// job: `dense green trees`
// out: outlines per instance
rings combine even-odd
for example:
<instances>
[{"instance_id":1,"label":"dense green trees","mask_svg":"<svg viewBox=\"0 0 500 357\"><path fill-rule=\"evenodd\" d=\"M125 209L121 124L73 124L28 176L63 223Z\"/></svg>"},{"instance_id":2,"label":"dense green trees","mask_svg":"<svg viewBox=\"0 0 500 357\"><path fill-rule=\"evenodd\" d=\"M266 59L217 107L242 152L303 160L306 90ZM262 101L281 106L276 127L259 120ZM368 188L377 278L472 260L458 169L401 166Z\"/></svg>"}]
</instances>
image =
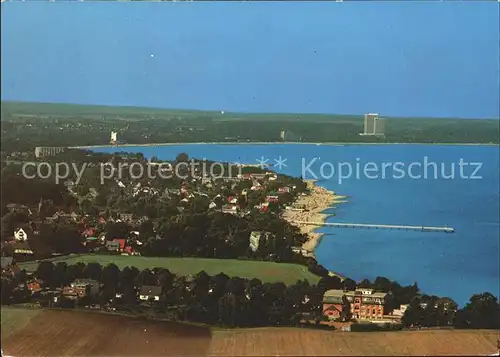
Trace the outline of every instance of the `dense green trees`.
<instances>
[{"instance_id":1,"label":"dense green trees","mask_svg":"<svg viewBox=\"0 0 500 357\"><path fill-rule=\"evenodd\" d=\"M423 314L423 310L420 304L420 300L418 297L414 297L411 301L409 305L402 318L403 325L410 327L416 326L420 326L422 323Z\"/></svg>"},{"instance_id":2,"label":"dense green trees","mask_svg":"<svg viewBox=\"0 0 500 357\"><path fill-rule=\"evenodd\" d=\"M70 111L59 105L54 105L48 110L39 104L27 103L2 103L2 150L7 152L32 150L37 146L105 145L109 143L111 131L119 131L118 139L123 142L137 144L183 142L258 141L280 141L280 131L285 128L295 140L325 142L488 142L498 143L499 129L497 120L437 119L409 118L387 119L386 130L386 138L359 136L363 129L363 116L330 115L256 114L225 114L205 112L157 110L146 109L132 112L126 108L108 108L102 109L85 106L76 106ZM85 114L90 110L92 115Z\"/></svg>"},{"instance_id":3,"label":"dense green trees","mask_svg":"<svg viewBox=\"0 0 500 357\"><path fill-rule=\"evenodd\" d=\"M351 305L346 295L345 294L342 298L342 305L341 320L344 321L350 321L352 317L351 306Z\"/></svg>"},{"instance_id":4,"label":"dense green trees","mask_svg":"<svg viewBox=\"0 0 500 357\"><path fill-rule=\"evenodd\" d=\"M103 267L96 263L82 264L68 266L64 263L55 264L45 261L40 263L34 274L45 282L46 286L54 288L67 284L75 278L86 278L95 279L102 283L100 294L94 299L85 303L95 303L106 304L111 302L116 308L135 309L139 308L135 289L143 285L158 285L162 287L165 297L154 307L155 313L166 314L174 307L178 318L230 327L246 326L287 325L298 324L302 313L307 312L320 316L321 312L320 304L309 304L309 298L320 293L306 282L299 281L294 285L288 287L282 283L263 283L257 279L245 279L237 277L229 277L222 273L210 277L204 270L192 277L176 276L166 269L156 268L139 271L135 268L126 267L120 271L113 263ZM1 282L5 288L5 303L9 303L9 288L6 280ZM117 292L123 295L119 298L115 298Z\"/></svg>"},{"instance_id":5,"label":"dense green trees","mask_svg":"<svg viewBox=\"0 0 500 357\"><path fill-rule=\"evenodd\" d=\"M490 293L486 292L487 293L477 294L473 295L463 309L458 311L455 318L454 325L459 328L493 328L500 329L500 305L497 298Z\"/></svg>"},{"instance_id":6,"label":"dense green trees","mask_svg":"<svg viewBox=\"0 0 500 357\"><path fill-rule=\"evenodd\" d=\"M237 277L229 277L222 273L212 276L203 271L191 277L176 276L166 269L160 268L139 270L134 267L126 267L121 270L113 263L103 267L96 263L68 265L63 262L53 263L49 261L42 261L33 275L43 280L46 287L59 288L78 278L89 278L98 280L102 285L98 296L85 302L85 304L97 303L103 305L110 304L116 308L131 311L138 311L144 308L137 300L137 289L143 285L160 285L165 297L152 308L155 313L179 320L186 320L220 325L228 327L297 325L303 317L309 320L322 319L322 297L328 283L337 285L334 280L323 279L318 285L311 285L306 281L299 281L295 284L287 286L283 283L263 283L258 279L245 279ZM407 327L419 327L452 326L459 328L475 328L496 329L500 328L499 302L491 293L472 295L469 303L456 312L456 305L451 299L417 294L413 296L402 319L403 325ZM20 274L15 279L2 277L2 305L29 300L29 295L25 289L16 289L18 284L26 282L26 274ZM348 299L344 298L342 320L347 321L351 319ZM393 286L400 285L385 278L380 278L381 281L389 282ZM400 287L399 292L415 288L411 285L406 287ZM399 299L396 293L394 298Z\"/></svg>"},{"instance_id":7,"label":"dense green trees","mask_svg":"<svg viewBox=\"0 0 500 357\"><path fill-rule=\"evenodd\" d=\"M461 309L457 310L456 304L448 299L440 299L435 296L414 297L408 307L403 317L402 321L405 326L414 327L424 327L447 326L452 325L457 328L492 329L500 329L500 305L497 298L490 293L474 294L468 303Z\"/></svg>"},{"instance_id":8,"label":"dense green trees","mask_svg":"<svg viewBox=\"0 0 500 357\"><path fill-rule=\"evenodd\" d=\"M43 179L37 178L29 179L22 177L21 167L18 165L9 165L2 170L0 190L3 204L16 203L26 205L33 207L37 207L41 199L46 200L48 204L55 205L61 208L68 210L77 205L75 198L70 195L64 185L60 184L56 184L55 179ZM7 213L4 206L2 204L2 216Z\"/></svg>"}]
</instances>

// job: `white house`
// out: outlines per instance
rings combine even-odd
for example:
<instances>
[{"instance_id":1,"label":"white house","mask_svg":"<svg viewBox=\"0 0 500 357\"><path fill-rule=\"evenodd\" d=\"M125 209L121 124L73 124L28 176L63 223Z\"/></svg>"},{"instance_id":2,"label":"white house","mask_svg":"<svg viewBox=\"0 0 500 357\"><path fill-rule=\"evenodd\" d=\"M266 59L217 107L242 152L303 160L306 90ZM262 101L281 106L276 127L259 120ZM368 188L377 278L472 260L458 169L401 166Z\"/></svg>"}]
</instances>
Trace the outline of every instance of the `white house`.
<instances>
[{"instance_id":1,"label":"white house","mask_svg":"<svg viewBox=\"0 0 500 357\"><path fill-rule=\"evenodd\" d=\"M409 305L407 304L402 304L399 309L394 309L392 313L392 315L399 317L402 317L408 308Z\"/></svg>"},{"instance_id":2,"label":"white house","mask_svg":"<svg viewBox=\"0 0 500 357\"><path fill-rule=\"evenodd\" d=\"M252 231L250 235L249 242L249 246L252 251L255 252L258 250L259 245L260 241L261 233L257 231Z\"/></svg>"},{"instance_id":3,"label":"white house","mask_svg":"<svg viewBox=\"0 0 500 357\"><path fill-rule=\"evenodd\" d=\"M21 242L26 241L28 237L25 231L21 228L18 229L14 231L14 236L16 240Z\"/></svg>"}]
</instances>

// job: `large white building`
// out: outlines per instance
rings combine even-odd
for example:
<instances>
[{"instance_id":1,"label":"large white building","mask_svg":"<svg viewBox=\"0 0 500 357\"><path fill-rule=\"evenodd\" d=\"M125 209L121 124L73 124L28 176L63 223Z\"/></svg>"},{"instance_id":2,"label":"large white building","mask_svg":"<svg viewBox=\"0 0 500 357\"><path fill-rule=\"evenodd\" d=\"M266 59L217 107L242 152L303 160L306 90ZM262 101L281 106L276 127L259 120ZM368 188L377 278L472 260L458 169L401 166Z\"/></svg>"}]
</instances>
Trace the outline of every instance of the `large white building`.
<instances>
[{"instance_id":1,"label":"large white building","mask_svg":"<svg viewBox=\"0 0 500 357\"><path fill-rule=\"evenodd\" d=\"M385 120L377 117L374 122L374 135L384 136L385 134Z\"/></svg>"},{"instance_id":2,"label":"large white building","mask_svg":"<svg viewBox=\"0 0 500 357\"><path fill-rule=\"evenodd\" d=\"M112 144L116 144L117 142L117 132L112 131L110 137L110 143Z\"/></svg>"},{"instance_id":3,"label":"large white building","mask_svg":"<svg viewBox=\"0 0 500 357\"><path fill-rule=\"evenodd\" d=\"M364 131L359 135L367 135L384 136L385 134L385 123L384 119L380 118L379 118L377 113L369 113L364 115Z\"/></svg>"},{"instance_id":4,"label":"large white building","mask_svg":"<svg viewBox=\"0 0 500 357\"><path fill-rule=\"evenodd\" d=\"M55 155L61 152L65 151L66 147L36 147L35 150L35 157L38 158Z\"/></svg>"}]
</instances>

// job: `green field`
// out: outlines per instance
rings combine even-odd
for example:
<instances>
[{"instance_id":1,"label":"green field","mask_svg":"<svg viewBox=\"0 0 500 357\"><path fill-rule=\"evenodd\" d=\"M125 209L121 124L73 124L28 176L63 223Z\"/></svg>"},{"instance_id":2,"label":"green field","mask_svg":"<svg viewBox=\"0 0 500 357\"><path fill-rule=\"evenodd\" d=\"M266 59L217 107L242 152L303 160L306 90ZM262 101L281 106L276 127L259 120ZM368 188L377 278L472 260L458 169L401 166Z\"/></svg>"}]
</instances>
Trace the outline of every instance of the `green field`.
<instances>
[{"instance_id":1,"label":"green field","mask_svg":"<svg viewBox=\"0 0 500 357\"><path fill-rule=\"evenodd\" d=\"M119 106L121 107L100 105L86 105L59 103L20 102L16 101L2 101L1 111L3 115L18 114L22 114L42 116L46 115L67 117L94 116L99 119L102 115L109 115L123 117L133 116L137 118L146 119L152 115L180 115L188 117L192 116L203 115L216 114L220 115L220 112L212 111L175 109L151 108L145 107Z\"/></svg>"},{"instance_id":2,"label":"green field","mask_svg":"<svg viewBox=\"0 0 500 357\"><path fill-rule=\"evenodd\" d=\"M4 338L16 331L21 329L27 325L31 319L38 315L42 310L40 309L30 309L10 307L1 307L1 334L2 338Z\"/></svg>"},{"instance_id":3,"label":"green field","mask_svg":"<svg viewBox=\"0 0 500 357\"><path fill-rule=\"evenodd\" d=\"M141 270L147 268L165 268L178 275L193 275L203 270L210 275L215 275L222 272L230 276L238 276L244 278L257 278L264 282L283 282L286 284L293 284L300 280L306 279L311 283L318 283L319 277L309 272L305 266L295 264L255 261L224 259L184 258L166 258L110 255L77 255L75 256L68 256L51 259L54 263L61 261L71 264L79 262L87 263L96 262L104 266L111 263L116 264L119 268L123 268L127 266L133 266ZM30 271L35 271L37 264L36 262L28 262L20 264L20 267Z\"/></svg>"}]
</instances>

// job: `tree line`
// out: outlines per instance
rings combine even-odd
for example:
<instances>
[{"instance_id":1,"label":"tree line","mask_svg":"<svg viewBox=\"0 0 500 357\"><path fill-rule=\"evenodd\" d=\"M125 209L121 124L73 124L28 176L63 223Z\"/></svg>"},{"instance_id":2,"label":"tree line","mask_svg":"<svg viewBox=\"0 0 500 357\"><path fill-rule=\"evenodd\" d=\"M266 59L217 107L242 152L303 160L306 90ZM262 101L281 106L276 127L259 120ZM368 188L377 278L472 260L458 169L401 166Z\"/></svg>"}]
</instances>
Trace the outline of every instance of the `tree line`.
<instances>
[{"instance_id":1,"label":"tree line","mask_svg":"<svg viewBox=\"0 0 500 357\"><path fill-rule=\"evenodd\" d=\"M59 288L69 284L75 279L82 278L95 279L102 284L99 294L94 297L89 296L78 302L77 306L96 304L112 306L119 310L137 313L146 310L152 311L159 316L164 316L172 319L205 323L229 327L236 327L294 325L300 321L302 314L320 311L321 303L321 294L318 287L310 284L306 281L299 281L290 287L282 283L263 283L258 279L246 279L238 277L230 277L223 273L211 276L203 271L191 277L178 276L165 269L159 268L139 270L134 267L126 267L121 270L113 263L103 267L96 263L67 265L64 261L53 264L49 262L41 262L33 275L43 280L45 287L52 289ZM27 293L14 293L14 288L27 277L20 274L15 281L10 282L2 278L2 304L33 300ZM150 307L140 306L137 296L137 290L144 285L161 287L164 298ZM65 307L75 307L75 301L63 298L60 304ZM48 306L48 297L47 300L39 299L43 306Z\"/></svg>"},{"instance_id":2,"label":"tree line","mask_svg":"<svg viewBox=\"0 0 500 357\"><path fill-rule=\"evenodd\" d=\"M213 112L175 112L169 111L122 113L123 108L112 108L88 115L82 114L87 108L71 113L55 106L51 114L40 114L39 108L22 108L23 104L7 103L8 109L2 109L2 150L9 153L17 151L32 151L37 146L105 145L109 143L111 131L117 131L119 140L130 144L237 141L272 142L279 142L281 129L293 132L297 139L306 142L463 142L498 143L499 131L497 120L440 119L409 118L387 119L385 138L358 136L363 130L363 115L354 116L338 115L276 114L271 116L260 114L237 114L237 120L233 114L224 114Z\"/></svg>"},{"instance_id":3,"label":"tree line","mask_svg":"<svg viewBox=\"0 0 500 357\"><path fill-rule=\"evenodd\" d=\"M96 280L102 284L99 294L93 297L89 296L78 302L78 306L94 304L109 305L121 310L139 313L147 309L158 315L181 321L190 321L230 327L275 326L296 326L303 320L319 322L324 319L322 312L322 298L327 289L341 289L350 290L359 287L369 287L389 293L388 309L398 303L410 303L402 319L403 326L411 327L453 326L457 328L491 329L500 328L500 306L497 299L490 293L475 294L463 308L457 310L457 305L452 301L445 305L439 297L421 294L416 283L408 286L402 286L395 282L380 276L373 282L366 280L357 283L350 279L341 280L336 277L323 277L315 286L306 281L299 281L295 284L286 286L283 282L264 283L258 279L249 279L237 277L230 277L223 273L211 276L203 271L193 276L179 276L163 268L158 268L139 270L134 267L126 267L121 270L113 263L103 267L97 263L78 263L71 265L61 262L54 264L49 261L42 261L37 268L33 276L43 280L44 287L54 289L66 286L76 279L88 278ZM29 279L24 271L12 279L2 277L2 305L32 300L26 290L19 291L15 288ZM160 287L164 298L152 306L146 307L140 305L137 298L137 289L144 285ZM60 303L65 307L76 307L73 300L63 299ZM42 304L47 305L49 301L41 299ZM342 316L344 320L351 316Z\"/></svg>"}]
</instances>

